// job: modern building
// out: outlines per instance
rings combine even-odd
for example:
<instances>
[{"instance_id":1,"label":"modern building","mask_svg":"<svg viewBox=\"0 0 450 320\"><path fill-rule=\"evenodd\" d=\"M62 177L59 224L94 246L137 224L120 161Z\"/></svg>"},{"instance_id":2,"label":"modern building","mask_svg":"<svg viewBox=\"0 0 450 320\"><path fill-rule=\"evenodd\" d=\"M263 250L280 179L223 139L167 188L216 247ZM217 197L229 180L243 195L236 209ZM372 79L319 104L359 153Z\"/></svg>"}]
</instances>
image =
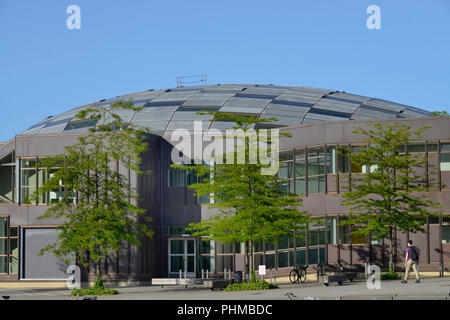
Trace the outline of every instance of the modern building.
<instances>
[{"instance_id":1,"label":"modern building","mask_svg":"<svg viewBox=\"0 0 450 320\"><path fill-rule=\"evenodd\" d=\"M50 173L39 164L42 158L63 153L65 146L75 143L78 136L85 134L96 122L75 120L74 116L83 108L111 104L117 101L130 100L144 109L135 115L123 111L122 118L139 126L149 127L153 133L148 137L149 149L143 156L143 169L152 169L152 176L141 176L128 172L131 183L140 192L141 205L152 219L153 237L145 240L140 247L129 246L129 250L105 262L108 277L112 279L147 279L151 276L156 277L178 276L179 270L186 270L189 276L199 275L203 269L218 276L226 269L244 270L244 250L242 244L226 244L202 240L191 236L184 228L189 224L211 216L215 212L207 206L208 199L197 199L187 186L197 178L192 174L170 168L172 144L170 136L175 129L182 128L192 131L194 120L203 120L203 129L209 128L225 129L231 126L230 122L209 122L209 116L196 114L202 110L216 110L238 114L277 118L276 126L292 134L292 138L282 138L280 156L284 160L278 176L288 190L304 197L304 208L312 215L320 219L300 234L294 234L276 244L264 243L256 245L257 264L265 264L267 268L277 268L283 273L296 263L312 265L345 263L356 267L368 262L387 266L387 241L359 237L352 233L352 226L339 226L340 220L345 219L348 209L340 205L339 196L345 182L341 180L338 173L363 174L363 168L355 166L335 151L339 145L356 146L362 144L362 137L352 133L352 128L368 121L397 121L417 128L426 125L430 126L421 140L405 147L405 152L418 152L428 159L427 175L430 181L437 181L450 186L450 117L432 117L429 112L412 107L383 100L331 90L271 85L247 85L231 84L144 91L95 102L44 119L8 141L0 144L0 279L67 279L66 264L49 254L38 256L39 250L58 237L55 228L61 220L37 220L50 205L59 200L65 188L40 197L36 203L24 204L28 195L39 189ZM450 265L450 189L442 187L437 191L430 191L427 195L445 206L440 210L448 216L429 219L425 227L428 233L407 234L395 233L395 260L400 268L407 239L412 239L421 251L421 270L438 271L440 261ZM267 123L266 127L273 127L274 123ZM91 266L86 272L95 272Z\"/></svg>"}]
</instances>

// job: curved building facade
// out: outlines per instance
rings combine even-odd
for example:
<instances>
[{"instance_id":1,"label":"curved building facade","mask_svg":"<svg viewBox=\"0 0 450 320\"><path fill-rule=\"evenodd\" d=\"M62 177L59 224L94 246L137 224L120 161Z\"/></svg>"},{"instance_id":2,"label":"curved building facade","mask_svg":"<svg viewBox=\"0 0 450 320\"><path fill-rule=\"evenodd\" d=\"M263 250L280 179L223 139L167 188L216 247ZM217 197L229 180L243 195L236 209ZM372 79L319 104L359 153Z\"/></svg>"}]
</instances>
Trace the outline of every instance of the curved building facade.
<instances>
[{"instance_id":1,"label":"curved building facade","mask_svg":"<svg viewBox=\"0 0 450 320\"><path fill-rule=\"evenodd\" d=\"M437 191L429 192L427 196L444 204L443 213L450 212L449 191L444 185L450 185L450 146L449 117L432 117L429 112L412 107L383 100L336 91L310 88L267 85L211 85L199 87L185 87L163 90L151 90L95 102L45 119L0 146L0 279L66 279L66 264L50 255L42 257L36 254L39 250L58 236L54 228L62 221L54 220L36 220L62 195L55 191L31 204L23 204L26 196L35 191L48 173L40 164L40 158L63 153L65 146L76 142L78 136L85 134L96 123L78 120L73 117L84 108L110 104L119 101L131 101L144 108L138 113L121 113L123 120L149 128L152 133L148 138L149 150L143 156L143 169L152 171L152 176L141 176L128 171L128 177L142 199L140 204L152 219L153 237L144 240L141 247L129 246L129 250L105 261L106 277L113 279L148 279L152 277L177 277L181 269L191 277L199 276L203 270L222 277L224 269L244 270L244 247L240 244L227 244L195 238L184 230L188 224L212 216L215 212L207 206L208 199L196 198L188 186L197 178L188 173L172 169L170 156L173 146L169 137L174 130L181 128L193 131L193 121L202 121L203 129L212 128L223 130L232 126L231 122L210 122L209 116L197 115L200 110L211 110L278 119L275 123L260 124L259 128L280 127L282 131L291 133L292 138L281 138L280 158L283 162L277 175L286 189L303 197L305 209L318 220L308 226L306 231L281 240L278 244L264 243L256 245L257 263L286 272L296 263L314 265L325 263L332 265L345 263L359 269L367 262L387 266L387 241L357 237L353 232L355 227L339 225L348 212L339 203L344 181L340 179L339 173L364 174L363 169L352 165L336 151L339 146L361 145L363 138L352 133L354 126L364 125L365 121L395 121L406 123L414 128L429 125L421 140L405 147L405 152L418 152L428 159L430 170L425 171L431 181L441 182L443 186ZM430 218L425 227L428 233L396 234L395 245L396 251L395 260L401 268L407 239L412 239L421 251L421 271L437 271L441 260L445 265L450 263L450 215L437 218ZM94 275L95 270L91 267L84 273Z\"/></svg>"}]
</instances>

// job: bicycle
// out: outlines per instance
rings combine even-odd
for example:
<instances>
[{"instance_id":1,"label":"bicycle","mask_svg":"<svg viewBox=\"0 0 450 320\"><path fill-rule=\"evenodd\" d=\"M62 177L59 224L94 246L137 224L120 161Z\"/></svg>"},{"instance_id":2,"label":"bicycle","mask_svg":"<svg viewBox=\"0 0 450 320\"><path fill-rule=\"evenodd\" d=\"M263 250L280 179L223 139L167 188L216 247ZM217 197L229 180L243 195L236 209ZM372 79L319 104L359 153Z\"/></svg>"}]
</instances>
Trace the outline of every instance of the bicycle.
<instances>
[{"instance_id":1,"label":"bicycle","mask_svg":"<svg viewBox=\"0 0 450 320\"><path fill-rule=\"evenodd\" d=\"M294 284L295 283L303 283L306 281L307 271L306 271L308 267L307 265L300 265L296 264L294 267L294 269L290 271L289 276L290 282Z\"/></svg>"}]
</instances>

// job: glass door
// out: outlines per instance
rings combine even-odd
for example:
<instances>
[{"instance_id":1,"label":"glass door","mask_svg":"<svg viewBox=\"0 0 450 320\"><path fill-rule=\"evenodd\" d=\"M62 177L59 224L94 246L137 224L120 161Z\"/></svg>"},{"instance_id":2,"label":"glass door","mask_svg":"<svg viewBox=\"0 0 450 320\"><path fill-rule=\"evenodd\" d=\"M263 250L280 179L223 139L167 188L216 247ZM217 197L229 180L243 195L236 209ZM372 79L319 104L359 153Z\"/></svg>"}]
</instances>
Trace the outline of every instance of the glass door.
<instances>
[{"instance_id":1,"label":"glass door","mask_svg":"<svg viewBox=\"0 0 450 320\"><path fill-rule=\"evenodd\" d=\"M169 239L169 275L173 276L175 275L179 275L180 269L182 273L182 277L184 277L184 272L187 271L187 277L196 277L196 264L195 243L195 239Z\"/></svg>"}]
</instances>

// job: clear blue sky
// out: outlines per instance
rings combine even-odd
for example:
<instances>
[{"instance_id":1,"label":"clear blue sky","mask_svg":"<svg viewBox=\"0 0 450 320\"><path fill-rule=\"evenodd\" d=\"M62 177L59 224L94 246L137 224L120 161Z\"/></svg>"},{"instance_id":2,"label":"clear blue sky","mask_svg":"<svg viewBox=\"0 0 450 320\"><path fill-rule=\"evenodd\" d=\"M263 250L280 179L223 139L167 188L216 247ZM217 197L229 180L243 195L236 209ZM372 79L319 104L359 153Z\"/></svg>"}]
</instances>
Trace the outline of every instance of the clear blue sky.
<instances>
[{"instance_id":1,"label":"clear blue sky","mask_svg":"<svg viewBox=\"0 0 450 320\"><path fill-rule=\"evenodd\" d=\"M28 1L18 0L0 0L0 141L6 141L47 116L54 115L79 105L136 91L176 87L176 76L204 73L208 75L208 83L268 83L286 85L301 85L338 90L390 100L430 110L450 110L450 0L340 0L291 0L253 1L215 0L147 1L53 0ZM66 26L66 7L76 3L81 9L81 30L69 30ZM381 30L370 30L366 27L367 7L373 3L381 7Z\"/></svg>"}]
</instances>

